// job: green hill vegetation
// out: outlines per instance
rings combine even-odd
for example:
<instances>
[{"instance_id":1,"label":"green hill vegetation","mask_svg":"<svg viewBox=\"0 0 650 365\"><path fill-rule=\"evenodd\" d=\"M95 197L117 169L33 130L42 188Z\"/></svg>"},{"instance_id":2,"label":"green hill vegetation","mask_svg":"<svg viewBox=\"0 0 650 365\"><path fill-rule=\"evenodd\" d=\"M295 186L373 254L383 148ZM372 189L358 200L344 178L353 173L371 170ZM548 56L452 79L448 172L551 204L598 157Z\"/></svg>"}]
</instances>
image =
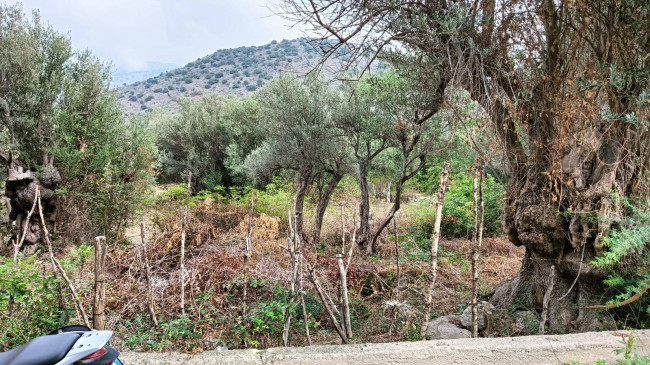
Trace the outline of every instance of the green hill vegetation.
<instances>
[{"instance_id":1,"label":"green hill vegetation","mask_svg":"<svg viewBox=\"0 0 650 365\"><path fill-rule=\"evenodd\" d=\"M282 72L301 74L309 73L320 60L322 54L316 43L304 38L300 39L275 41L262 46L241 47L221 50L192 62L180 68L166 72L154 77L119 88L119 98L127 111L134 112L159 108L168 108L177 109L179 98L199 98L205 95L217 93L222 94L247 95L259 89ZM335 63L349 61L344 50L340 50L338 58L327 61L324 66L324 70L333 69Z\"/></svg>"},{"instance_id":2,"label":"green hill vegetation","mask_svg":"<svg viewBox=\"0 0 650 365\"><path fill-rule=\"evenodd\" d=\"M338 62L349 60L350 48L359 47L359 54L380 43L341 46L320 72L310 72L322 55L304 39L219 51L180 68L117 90L109 89L109 68L88 52L74 51L68 36L42 24L38 15L26 18L19 6L0 6L0 148L2 197L0 214L0 350L8 349L64 324L84 322L84 313L94 313L94 282L93 242L101 234L107 241L105 320L120 349L199 351L224 346L234 348L422 339L451 337L436 330L444 323L468 338L468 302L491 301L494 311L484 304L472 335L484 337L597 330L619 326L647 328L650 324L650 138L649 6L641 2L591 2L556 13L553 2L529 3L534 12L522 14L519 2L500 4L513 26L490 27L490 1L475 3L483 19L467 17L476 8L440 7L441 2L396 3L369 14L369 39L387 34L407 43L378 55L391 69L331 83ZM371 2L314 0L335 25L327 30L355 27ZM547 34L534 42L521 41L518 23L531 29L544 22ZM306 22L314 21L310 10L296 9ZM621 51L619 35L633 46ZM606 44L606 52L591 49Z\"/></svg>"}]
</instances>

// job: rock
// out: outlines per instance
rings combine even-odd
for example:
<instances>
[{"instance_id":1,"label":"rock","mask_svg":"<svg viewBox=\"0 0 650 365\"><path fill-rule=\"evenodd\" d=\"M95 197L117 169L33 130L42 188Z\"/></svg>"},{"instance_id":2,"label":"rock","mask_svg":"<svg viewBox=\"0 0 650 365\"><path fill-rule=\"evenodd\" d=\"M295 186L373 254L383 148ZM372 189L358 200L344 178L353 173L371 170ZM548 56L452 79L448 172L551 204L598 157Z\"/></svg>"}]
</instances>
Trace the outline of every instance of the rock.
<instances>
[{"instance_id":1,"label":"rock","mask_svg":"<svg viewBox=\"0 0 650 365\"><path fill-rule=\"evenodd\" d=\"M531 311L518 311L514 313L514 322L517 329L526 333L533 334L538 332L540 320L535 312Z\"/></svg>"},{"instance_id":2,"label":"rock","mask_svg":"<svg viewBox=\"0 0 650 365\"><path fill-rule=\"evenodd\" d=\"M429 322L427 329L426 338L431 340L436 339L448 339L471 338L471 332L460 327L460 316L454 315L440 317Z\"/></svg>"},{"instance_id":3,"label":"rock","mask_svg":"<svg viewBox=\"0 0 650 365\"><path fill-rule=\"evenodd\" d=\"M488 319L485 311L486 309L490 316L495 310L494 306L488 302L483 301L478 304L478 331L483 331L487 327ZM471 330L472 326L472 309L471 305L465 309L460 317L460 320L462 327Z\"/></svg>"},{"instance_id":4,"label":"rock","mask_svg":"<svg viewBox=\"0 0 650 365\"><path fill-rule=\"evenodd\" d=\"M0 224L6 224L10 223L10 212L11 208L10 205L10 201L9 199L4 197L0 197Z\"/></svg>"}]
</instances>

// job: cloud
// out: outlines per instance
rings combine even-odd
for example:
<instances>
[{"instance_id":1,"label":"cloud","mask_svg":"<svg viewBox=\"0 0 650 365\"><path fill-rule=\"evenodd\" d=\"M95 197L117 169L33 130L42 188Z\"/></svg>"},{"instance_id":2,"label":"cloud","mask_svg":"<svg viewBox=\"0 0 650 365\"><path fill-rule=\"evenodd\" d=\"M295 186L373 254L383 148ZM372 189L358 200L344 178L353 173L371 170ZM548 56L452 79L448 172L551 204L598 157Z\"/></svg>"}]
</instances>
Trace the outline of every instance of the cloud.
<instances>
[{"instance_id":1,"label":"cloud","mask_svg":"<svg viewBox=\"0 0 650 365\"><path fill-rule=\"evenodd\" d=\"M118 68L133 70L144 69L151 61L183 64L223 48L231 48L269 43L273 39L290 39L303 36L299 29L289 29L290 24L278 16L272 16L269 8L273 4L262 0L70 0L22 0L25 12L40 9L42 19L60 31L69 32L75 48L89 48L100 57L111 62Z\"/></svg>"}]
</instances>

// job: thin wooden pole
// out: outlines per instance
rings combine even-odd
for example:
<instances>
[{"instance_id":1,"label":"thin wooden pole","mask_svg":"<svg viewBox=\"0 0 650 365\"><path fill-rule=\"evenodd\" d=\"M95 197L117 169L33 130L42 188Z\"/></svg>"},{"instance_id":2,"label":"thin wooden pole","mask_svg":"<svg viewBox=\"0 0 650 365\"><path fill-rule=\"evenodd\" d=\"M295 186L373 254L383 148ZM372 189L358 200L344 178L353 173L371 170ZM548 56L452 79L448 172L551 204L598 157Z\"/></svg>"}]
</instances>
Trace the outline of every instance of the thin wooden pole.
<instances>
[{"instance_id":1,"label":"thin wooden pole","mask_svg":"<svg viewBox=\"0 0 650 365\"><path fill-rule=\"evenodd\" d=\"M180 300L181 314L185 316L185 251L186 229L187 223L188 205L191 186L192 173L191 170L188 174L188 178L186 190L184 210L183 211L181 231L181 247L180 270Z\"/></svg>"},{"instance_id":2,"label":"thin wooden pole","mask_svg":"<svg viewBox=\"0 0 650 365\"><path fill-rule=\"evenodd\" d=\"M442 209L444 201L447 179L449 171L449 163L445 162L441 174L440 183L436 205L436 217L434 222L432 244L431 249L429 273L429 281L426 293L425 302L425 309L423 315L420 331L421 338L425 336L430 318L431 309L437 274L437 261L440 233L440 229L442 214Z\"/></svg>"},{"instance_id":3,"label":"thin wooden pole","mask_svg":"<svg viewBox=\"0 0 650 365\"><path fill-rule=\"evenodd\" d=\"M309 279L316 289L322 303L325 308L327 313L342 341L345 345L349 342L344 329L342 329L337 320L332 309L332 305L328 299L328 297L325 293L316 274L315 269L311 266L307 260L303 258L306 265Z\"/></svg>"},{"instance_id":4,"label":"thin wooden pole","mask_svg":"<svg viewBox=\"0 0 650 365\"><path fill-rule=\"evenodd\" d=\"M95 238L95 292L93 310L93 324L95 329L100 330L105 330L105 268L106 246L106 238L103 236L99 236Z\"/></svg>"},{"instance_id":5,"label":"thin wooden pole","mask_svg":"<svg viewBox=\"0 0 650 365\"><path fill-rule=\"evenodd\" d=\"M309 327L305 301L304 299L303 278L303 264L302 260L299 260L299 290L302 310L304 326L307 340L309 346L313 345L312 344Z\"/></svg>"},{"instance_id":6,"label":"thin wooden pole","mask_svg":"<svg viewBox=\"0 0 650 365\"><path fill-rule=\"evenodd\" d=\"M337 254L336 257L338 263L340 276L340 285L342 301L343 308L342 309L342 318L343 326L345 329L348 340L352 337L351 323L350 319L349 300L348 296L347 279L347 271L344 266L343 255L341 254Z\"/></svg>"},{"instance_id":7,"label":"thin wooden pole","mask_svg":"<svg viewBox=\"0 0 650 365\"><path fill-rule=\"evenodd\" d=\"M479 258L478 241L478 195L478 176L480 173L480 169L477 165L479 161L475 161L473 168L472 166L473 198L473 222L472 245L472 255L471 259L472 269L472 298L471 302L472 324L472 337L478 337L478 277L478 272L477 263Z\"/></svg>"},{"instance_id":8,"label":"thin wooden pole","mask_svg":"<svg viewBox=\"0 0 650 365\"><path fill-rule=\"evenodd\" d=\"M52 245L51 241L49 237L49 231L46 226L42 209L42 206L40 194L37 190L35 198L38 200L39 214L44 236L48 247L49 254L50 260L54 268L59 271L60 274L63 278L72 294L74 300L78 311L80 315L81 319L87 327L91 327L84 308L80 301L76 291L71 281L65 272L65 271L57 259L54 257Z\"/></svg>"},{"instance_id":9,"label":"thin wooden pole","mask_svg":"<svg viewBox=\"0 0 650 365\"><path fill-rule=\"evenodd\" d=\"M158 327L158 322L157 317L155 311L155 304L152 283L150 266L149 262L148 255L147 243L145 237L144 223L140 224L142 247L142 256L145 269L145 273L147 286L148 302L148 306L151 318L153 323L155 327Z\"/></svg>"},{"instance_id":10,"label":"thin wooden pole","mask_svg":"<svg viewBox=\"0 0 650 365\"><path fill-rule=\"evenodd\" d=\"M243 259L243 300L242 298L243 312L245 317L247 310L247 300L248 278L248 263L250 256L251 252L252 238L252 232L254 209L254 191L251 190L250 201L251 206L248 223L248 226L245 245L246 243L245 251Z\"/></svg>"},{"instance_id":11,"label":"thin wooden pole","mask_svg":"<svg viewBox=\"0 0 650 365\"><path fill-rule=\"evenodd\" d=\"M395 253L396 275L396 282L395 289L399 291L400 278L401 274L400 270L399 251L399 234L397 226L397 214L393 219L393 226L395 237Z\"/></svg>"}]
</instances>

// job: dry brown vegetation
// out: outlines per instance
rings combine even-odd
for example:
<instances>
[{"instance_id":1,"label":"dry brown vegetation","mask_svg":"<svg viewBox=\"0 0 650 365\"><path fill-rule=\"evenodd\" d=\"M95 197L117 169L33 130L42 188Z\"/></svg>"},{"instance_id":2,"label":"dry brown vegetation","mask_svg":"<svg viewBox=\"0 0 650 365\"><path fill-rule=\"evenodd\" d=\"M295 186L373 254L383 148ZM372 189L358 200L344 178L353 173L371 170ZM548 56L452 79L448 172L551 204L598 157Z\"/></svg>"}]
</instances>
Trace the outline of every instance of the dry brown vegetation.
<instances>
[{"instance_id":1,"label":"dry brown vegetation","mask_svg":"<svg viewBox=\"0 0 650 365\"><path fill-rule=\"evenodd\" d=\"M218 344L234 347L267 347L280 345L280 331L274 334L273 329L251 334L252 343L234 340L242 334L232 326L259 304L271 301L290 285L291 267L289 256L281 246L286 245L286 225L279 218L256 213L253 220L252 237L253 244L247 275L250 281L246 303L242 302L242 269L249 212L240 207L215 202L209 198L190 210L187 237L186 262L187 274L186 291L192 330L199 337L188 339L174 338L161 348L192 350L209 349ZM347 278L349 289L355 342L383 342L416 338L417 315L423 304L427 262L418 256L422 249L412 243L407 236L401 244L401 280L398 288L395 279L394 247L385 236L377 257L354 256ZM121 346L147 348L146 344L133 344L133 336L149 327L144 269L133 244L115 246L108 256L107 325L116 329ZM155 299L155 308L159 318L170 320L179 317L179 278L180 206L174 202L167 202L155 212L155 225L148 225L151 236L147 252L152 268L152 283ZM433 315L444 315L458 312L470 300L471 276L470 264L471 242L464 239L443 239L441 243L439 274L433 304ZM501 237L486 239L482 248L480 266L480 287L482 296L488 294L496 284L513 276L520 268L523 249L517 248ZM320 248L306 247L304 255L317 269L321 280L335 302L337 298L338 267L334 255L340 251L341 237L340 209L331 209L326 213L323 242L329 243ZM312 331L313 344L336 343L340 342L323 310L315 310L311 319L315 327ZM306 345L306 340L300 320L291 330L292 345ZM81 268L76 278L79 286L86 287L93 280L86 274L92 271ZM319 304L313 295L307 294L308 306L313 309ZM398 226L405 226L410 217L406 214L400 216ZM385 203L376 203L374 207L380 216ZM305 279L304 284L307 291L314 294L312 286ZM146 323L139 328L133 323L137 319Z\"/></svg>"}]
</instances>

